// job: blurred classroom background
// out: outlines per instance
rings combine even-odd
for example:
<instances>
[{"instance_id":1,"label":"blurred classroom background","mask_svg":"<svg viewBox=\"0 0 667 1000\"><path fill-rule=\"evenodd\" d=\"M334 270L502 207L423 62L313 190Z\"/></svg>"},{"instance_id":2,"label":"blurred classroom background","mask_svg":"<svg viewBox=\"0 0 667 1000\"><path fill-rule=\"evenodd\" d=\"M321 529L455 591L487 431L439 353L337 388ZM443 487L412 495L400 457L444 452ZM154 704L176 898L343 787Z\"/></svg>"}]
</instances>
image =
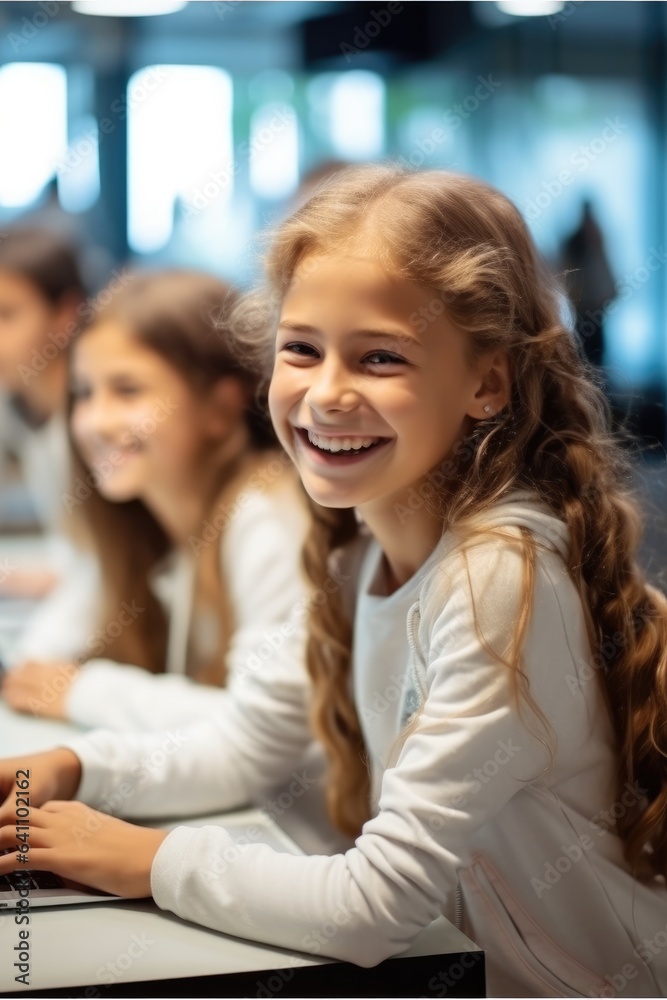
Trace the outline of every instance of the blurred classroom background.
<instances>
[{"instance_id":1,"label":"blurred classroom background","mask_svg":"<svg viewBox=\"0 0 667 1000\"><path fill-rule=\"evenodd\" d=\"M537 241L557 272L570 271L584 345L603 367L615 409L640 436L648 457L640 471L655 511L645 545L661 567L667 566L663 517L667 484L663 471L667 374L666 227L667 82L666 71L667 9L662 2L375 2L160 2L117 0L72 3L43 1L0 3L0 231L16 223L46 225L64 232L82 248L86 282L92 292L125 267L171 265L203 268L246 287L258 270L259 234L292 208L299 185L339 162L398 159L414 167L447 168L482 176L508 194L522 210Z\"/></svg>"}]
</instances>

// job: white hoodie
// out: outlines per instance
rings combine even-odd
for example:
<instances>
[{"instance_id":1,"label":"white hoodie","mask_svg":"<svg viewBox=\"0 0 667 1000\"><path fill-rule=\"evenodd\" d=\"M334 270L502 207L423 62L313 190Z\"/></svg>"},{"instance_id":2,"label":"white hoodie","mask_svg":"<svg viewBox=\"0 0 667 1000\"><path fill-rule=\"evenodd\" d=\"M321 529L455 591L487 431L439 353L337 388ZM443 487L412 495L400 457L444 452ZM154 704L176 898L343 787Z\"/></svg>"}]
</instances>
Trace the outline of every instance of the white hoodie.
<instances>
[{"instance_id":1,"label":"white hoodie","mask_svg":"<svg viewBox=\"0 0 667 1000\"><path fill-rule=\"evenodd\" d=\"M152 890L158 905L188 919L235 935L370 966L405 949L423 927L444 911L486 952L488 993L498 996L655 996L667 991L667 888L641 884L631 877L610 822L641 792L630 787L615 802L615 742L590 652L581 601L561 558L567 547L567 527L528 493L518 492L495 507L490 520L497 526L529 529L539 542L532 613L523 658L532 696L548 718L553 734L547 737L526 704L518 713L509 671L489 654L474 628L473 605L486 642L502 652L513 635L524 568L515 543L490 539L468 553L469 574L449 532L419 572L395 593L385 596L382 554L376 542L361 538L346 565L356 592L354 690L372 767L375 812L350 850L333 857L289 857L253 843L241 852L219 827L177 828L163 841L152 866ZM84 765L79 797L129 817L203 813L237 806L249 799L263 779L289 773L308 737L302 693L303 668L284 647L269 670L244 676L217 723L165 735L122 737L102 732L70 743ZM447 984L430 982L434 995L446 995Z\"/></svg>"},{"instance_id":2,"label":"white hoodie","mask_svg":"<svg viewBox=\"0 0 667 1000\"><path fill-rule=\"evenodd\" d=\"M220 573L225 583L233 628L225 658L229 673L248 669L259 657L270 658L273 644L285 641L278 628L293 611L308 605L308 585L300 566L300 552L311 522L302 489L287 459L268 460L263 475L255 471L226 512L226 527L222 531L208 521L200 534L192 536L192 552L213 543L219 551ZM66 692L66 718L84 727L106 726L116 730L142 731L195 722L216 715L228 689L198 683L188 677L188 646L193 628L193 604L195 584L195 558L187 549L174 549L151 574L150 586L162 604L168 624L165 673L156 675L136 666L98 657L87 660ZM105 650L105 637L117 635L117 628L131 627L142 611L135 601L121 602L115 618L98 629L102 588L96 559L80 554L70 560L65 578L39 606L5 657L10 667L17 667L26 659L73 659ZM85 502L86 492L67 494L70 504Z\"/></svg>"}]
</instances>

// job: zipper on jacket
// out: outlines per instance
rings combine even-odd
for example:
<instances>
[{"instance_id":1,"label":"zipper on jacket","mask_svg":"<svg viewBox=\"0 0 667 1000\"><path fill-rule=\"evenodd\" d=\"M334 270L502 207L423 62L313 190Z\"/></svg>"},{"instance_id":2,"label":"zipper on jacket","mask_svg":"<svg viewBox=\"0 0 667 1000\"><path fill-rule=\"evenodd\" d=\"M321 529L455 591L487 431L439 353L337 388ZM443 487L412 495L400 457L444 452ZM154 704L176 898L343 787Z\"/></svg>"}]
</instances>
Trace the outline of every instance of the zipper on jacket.
<instances>
[{"instance_id":1,"label":"zipper on jacket","mask_svg":"<svg viewBox=\"0 0 667 1000\"><path fill-rule=\"evenodd\" d=\"M410 608L408 612L406 624L406 631L409 645L413 654L414 673L419 686L421 699L425 699L427 692L426 667L418 634L421 622L421 615L419 601L416 601Z\"/></svg>"},{"instance_id":2,"label":"zipper on jacket","mask_svg":"<svg viewBox=\"0 0 667 1000\"><path fill-rule=\"evenodd\" d=\"M461 883L458 882L455 896L454 919L455 926L458 930L462 930L463 904Z\"/></svg>"},{"instance_id":3,"label":"zipper on jacket","mask_svg":"<svg viewBox=\"0 0 667 1000\"><path fill-rule=\"evenodd\" d=\"M413 662L415 675L420 688L422 700L427 695L426 667L418 634L421 623L421 614L419 600L409 608L406 625L406 629L409 645L413 654ZM461 885L459 880L456 889L454 907L454 924L458 930L462 930L463 916L463 902Z\"/></svg>"}]
</instances>

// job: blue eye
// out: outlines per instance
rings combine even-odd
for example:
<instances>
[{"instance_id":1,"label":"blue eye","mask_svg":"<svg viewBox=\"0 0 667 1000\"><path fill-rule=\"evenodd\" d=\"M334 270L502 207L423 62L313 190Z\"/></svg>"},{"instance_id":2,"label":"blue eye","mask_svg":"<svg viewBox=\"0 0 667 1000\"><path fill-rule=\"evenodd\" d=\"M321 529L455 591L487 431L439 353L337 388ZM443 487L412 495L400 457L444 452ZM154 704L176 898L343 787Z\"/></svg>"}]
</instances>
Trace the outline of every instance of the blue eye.
<instances>
[{"instance_id":1,"label":"blue eye","mask_svg":"<svg viewBox=\"0 0 667 1000\"><path fill-rule=\"evenodd\" d=\"M405 360L402 358L385 351L377 351L369 354L364 358L365 362L370 363L374 367L383 367L390 364L404 364ZM373 362L373 359L379 359L379 362Z\"/></svg>"},{"instance_id":2,"label":"blue eye","mask_svg":"<svg viewBox=\"0 0 667 1000\"><path fill-rule=\"evenodd\" d=\"M282 350L294 355L304 357L318 357L318 352L312 346L301 342L294 342L284 345Z\"/></svg>"}]
</instances>

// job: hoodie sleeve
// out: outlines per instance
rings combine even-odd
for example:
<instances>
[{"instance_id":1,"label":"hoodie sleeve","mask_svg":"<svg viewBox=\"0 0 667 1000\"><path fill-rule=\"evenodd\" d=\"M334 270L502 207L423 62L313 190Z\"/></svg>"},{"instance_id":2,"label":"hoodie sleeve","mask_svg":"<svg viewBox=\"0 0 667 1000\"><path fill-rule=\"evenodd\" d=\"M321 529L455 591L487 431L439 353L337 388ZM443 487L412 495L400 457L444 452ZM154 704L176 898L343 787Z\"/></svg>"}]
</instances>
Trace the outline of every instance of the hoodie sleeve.
<instances>
[{"instance_id":1,"label":"hoodie sleeve","mask_svg":"<svg viewBox=\"0 0 667 1000\"><path fill-rule=\"evenodd\" d=\"M407 948L419 931L442 912L457 887L457 870L470 862L470 835L490 822L516 794L530 794L527 785L545 769L546 759L540 733L518 713L509 671L488 653L488 644L505 651L513 635L523 580L523 564L516 547L506 543L499 550L480 552L484 572L476 598L484 629L484 642L477 636L470 588L464 571L444 581L441 606L420 631L421 652L426 668L426 699L401 749L396 764L384 771L378 813L366 823L353 848L335 857L288 857L256 844L239 851L224 831L210 827L199 829L176 828L162 843L152 867L152 890L158 906L217 930L278 946L316 952L369 967ZM531 624L525 650L526 672L548 672L553 691L565 689L562 674L568 669L570 653L557 599L547 576L537 572L535 601L539 613ZM571 700L561 693L549 709L555 730L566 733ZM489 762L496 763L494 780L486 780ZM547 655L543 636L549 636Z\"/></svg>"},{"instance_id":2,"label":"hoodie sleeve","mask_svg":"<svg viewBox=\"0 0 667 1000\"><path fill-rule=\"evenodd\" d=\"M303 655L294 641L308 603L307 587L300 568L301 547L308 527L306 512L295 490L286 488L265 494L255 490L239 494L236 514L222 534L211 542L221 546L221 573L228 588L233 620L233 633L226 657L230 679L269 665L285 642L300 660ZM67 717L81 725L109 727L120 730L157 730L179 725L189 725L224 714L229 690L199 684L181 675L153 675L142 669L97 658L87 663L69 689L67 700Z\"/></svg>"},{"instance_id":3,"label":"hoodie sleeve","mask_svg":"<svg viewBox=\"0 0 667 1000\"><path fill-rule=\"evenodd\" d=\"M228 584L234 624L234 631L227 653L227 663L231 676L236 677L257 669L262 660L268 660L278 651L306 619L309 600L309 589L301 567L301 556L310 521L303 499L289 470L283 470L284 480L265 492L254 490L239 495L240 509L223 535L222 572Z\"/></svg>"},{"instance_id":4,"label":"hoodie sleeve","mask_svg":"<svg viewBox=\"0 0 667 1000\"><path fill-rule=\"evenodd\" d=\"M67 718L78 724L87 727L110 726L119 731L157 730L179 725L191 725L219 714L228 696L227 690L194 683L188 678L177 675L155 675L142 668L102 659L95 659L85 664L67 693Z\"/></svg>"},{"instance_id":5,"label":"hoodie sleeve","mask_svg":"<svg viewBox=\"0 0 667 1000\"><path fill-rule=\"evenodd\" d=\"M6 655L10 666L17 666L27 659L65 659L77 657L94 642L91 627L99 612L100 581L96 561L92 556L81 552L63 538L55 540L59 563L60 579L50 594L40 601L28 619L18 638Z\"/></svg>"},{"instance_id":6,"label":"hoodie sleeve","mask_svg":"<svg viewBox=\"0 0 667 1000\"><path fill-rule=\"evenodd\" d=\"M308 683L303 660L304 628L294 632L271 660L233 679L226 696L218 701L215 713L209 713L207 720L192 726L178 724L166 731L139 734L102 730L64 742L81 759L83 771L77 799L125 818L142 818L197 815L233 809L248 803L269 785L283 783L298 766L310 741L307 697Z\"/></svg>"}]
</instances>

